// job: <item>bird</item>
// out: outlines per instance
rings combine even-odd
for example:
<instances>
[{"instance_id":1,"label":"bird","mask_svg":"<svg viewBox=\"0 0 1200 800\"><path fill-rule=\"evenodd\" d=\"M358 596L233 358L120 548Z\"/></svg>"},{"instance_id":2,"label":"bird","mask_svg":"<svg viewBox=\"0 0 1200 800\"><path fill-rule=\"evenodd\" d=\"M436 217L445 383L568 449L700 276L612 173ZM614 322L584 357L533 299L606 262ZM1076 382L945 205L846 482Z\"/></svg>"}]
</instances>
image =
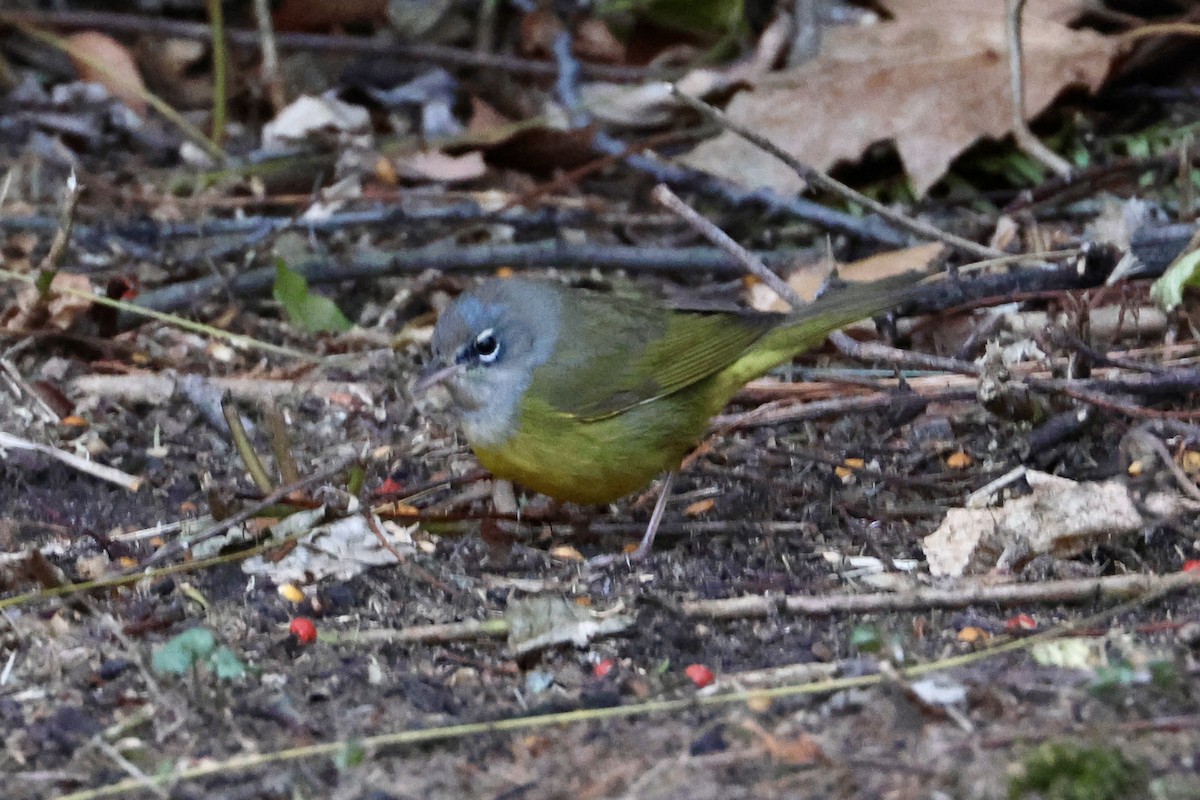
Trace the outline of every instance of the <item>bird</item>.
<instances>
[{"instance_id":1,"label":"bird","mask_svg":"<svg viewBox=\"0 0 1200 800\"><path fill-rule=\"evenodd\" d=\"M582 504L605 504L648 486L659 474L667 476L647 529L630 561L649 555L675 472L683 459L704 435L710 421L746 383L822 342L831 331L885 311L911 298L917 272L871 284L854 284L791 313L673 309L643 290L608 292L570 286L555 280L526 277L488 278L460 294L439 316L432 335L432 357L413 389L416 395L442 384L449 392L452 412L477 459L492 474L558 500Z\"/></svg>"}]
</instances>

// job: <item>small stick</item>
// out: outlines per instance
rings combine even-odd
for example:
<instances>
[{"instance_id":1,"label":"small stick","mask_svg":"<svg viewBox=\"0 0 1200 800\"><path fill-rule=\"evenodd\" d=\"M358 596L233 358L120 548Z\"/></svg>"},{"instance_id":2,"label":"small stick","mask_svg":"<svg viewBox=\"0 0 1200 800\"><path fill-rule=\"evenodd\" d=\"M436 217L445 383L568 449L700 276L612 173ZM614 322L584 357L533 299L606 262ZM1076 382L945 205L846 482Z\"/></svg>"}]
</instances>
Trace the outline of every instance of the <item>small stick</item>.
<instances>
[{"instance_id":1,"label":"small stick","mask_svg":"<svg viewBox=\"0 0 1200 800\"><path fill-rule=\"evenodd\" d=\"M977 376L981 373L981 367L973 362L922 353L905 351L879 343L867 343L859 342L841 330L829 333L828 339L842 354L864 362L881 361L911 369L945 371Z\"/></svg>"},{"instance_id":2,"label":"small stick","mask_svg":"<svg viewBox=\"0 0 1200 800\"><path fill-rule=\"evenodd\" d=\"M57 270L64 256L71 237L71 233L74 222L74 214L81 193L81 189L73 168L65 184L63 201L55 234L48 252L39 265L39 272L52 272Z\"/></svg>"},{"instance_id":3,"label":"small stick","mask_svg":"<svg viewBox=\"0 0 1200 800\"><path fill-rule=\"evenodd\" d=\"M273 483L251 442L238 410L228 394L221 398L221 410L236 451L258 489L264 494L269 494L273 488Z\"/></svg>"},{"instance_id":4,"label":"small stick","mask_svg":"<svg viewBox=\"0 0 1200 800\"><path fill-rule=\"evenodd\" d=\"M952 589L920 588L905 592L853 593L830 595L745 596L715 600L696 600L682 602L681 611L685 616L718 619L762 618L782 612L815 616L824 616L841 613L874 613L913 610L944 609L993 604L1007 606L1041 603L1092 602L1100 598L1136 598L1200 584L1200 572L1159 575L1133 574L1029 583L991 584L974 582Z\"/></svg>"},{"instance_id":5,"label":"small stick","mask_svg":"<svg viewBox=\"0 0 1200 800\"><path fill-rule=\"evenodd\" d=\"M278 112L288 104L283 80L280 72L278 55L270 10L268 6L268 0L253 0L254 13L261 48L263 81L267 89L267 95L273 109Z\"/></svg>"},{"instance_id":6,"label":"small stick","mask_svg":"<svg viewBox=\"0 0 1200 800\"><path fill-rule=\"evenodd\" d=\"M124 472L115 468L94 462L60 449L28 440L0 431L0 451L5 448L36 451L55 459L77 470L115 484L133 492L137 492L142 482L142 478Z\"/></svg>"},{"instance_id":7,"label":"small stick","mask_svg":"<svg viewBox=\"0 0 1200 800\"><path fill-rule=\"evenodd\" d=\"M246 521L270 506L307 487L329 479L351 466L357 459L347 458L336 462L322 470L309 475L301 481L281 486L257 502L234 515L212 525L184 543L176 541L166 544L135 568L140 571L163 561L175 552L189 548L220 535L229 529Z\"/></svg>"},{"instance_id":8,"label":"small stick","mask_svg":"<svg viewBox=\"0 0 1200 800\"><path fill-rule=\"evenodd\" d=\"M268 439L282 483L293 483L299 481L302 477L291 448L291 440L288 434L286 423L278 406L264 404L262 410L268 434Z\"/></svg>"},{"instance_id":9,"label":"small stick","mask_svg":"<svg viewBox=\"0 0 1200 800\"><path fill-rule=\"evenodd\" d=\"M1050 149L1031 132L1025 119L1024 106L1023 58L1021 32L1021 16L1026 0L1007 0L1006 30L1009 56L1012 109L1012 125L1015 141L1022 150L1064 179L1072 173L1072 165Z\"/></svg>"},{"instance_id":10,"label":"small stick","mask_svg":"<svg viewBox=\"0 0 1200 800\"><path fill-rule=\"evenodd\" d=\"M660 183L654 187L651 198L677 215L707 240L731 256L750 273L761 280L778 296L795 310L802 308L806 303L789 284L772 271L761 259L743 247L716 225L689 206L665 184Z\"/></svg>"},{"instance_id":11,"label":"small stick","mask_svg":"<svg viewBox=\"0 0 1200 800\"><path fill-rule=\"evenodd\" d=\"M726 114L700 99L688 95L673 84L672 94L707 119L736 134L782 161L801 176L805 181L867 208L881 217L924 239L942 242L956 249L977 258L993 258L1007 256L1002 251L982 245L939 229L933 226L895 211L818 170L800 161L764 137L731 120Z\"/></svg>"}]
</instances>

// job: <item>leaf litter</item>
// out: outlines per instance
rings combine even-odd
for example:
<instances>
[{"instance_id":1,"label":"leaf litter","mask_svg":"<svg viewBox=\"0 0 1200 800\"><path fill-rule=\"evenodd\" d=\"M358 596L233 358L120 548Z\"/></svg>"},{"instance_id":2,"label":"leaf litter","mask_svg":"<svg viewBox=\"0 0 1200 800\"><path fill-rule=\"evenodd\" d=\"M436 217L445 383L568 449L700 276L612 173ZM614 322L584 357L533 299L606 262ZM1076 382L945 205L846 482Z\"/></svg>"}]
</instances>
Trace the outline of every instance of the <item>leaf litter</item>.
<instances>
[{"instance_id":1,"label":"leaf litter","mask_svg":"<svg viewBox=\"0 0 1200 800\"><path fill-rule=\"evenodd\" d=\"M1051 199L1037 219L998 215L982 193L948 211L944 199L918 208L941 224L1013 251L1111 243L1114 260L1081 256L1061 269L971 266L1002 287L1003 312L972 313L986 293L902 314L895 334L968 365L992 338L1006 358L1007 390L1044 392L1048 402L979 406L974 373L895 367L857 369L823 351L799 362L837 411L764 428L746 417L701 448L651 561L590 576L579 569L584 556L616 549L645 522L638 503L563 512L523 496L517 520L493 517L470 481L472 462L437 404L413 405L403 388L420 368L433 315L468 277L354 272L372 256L386 260L433 242L470 244L634 242L668 252L695 234L655 215L633 157L594 161L593 128L559 129L576 113L536 61L490 51L484 35L455 62L499 55L487 71L404 69L375 56L370 82L335 87L341 55L286 51L293 97L318 102L320 114L250 114L230 131L233 173L195 178L189 194L151 163L192 170L210 161L155 115L133 126L120 100L80 89L51 68L57 96L28 80L9 91L0 119L14 134L0 149L40 164L37 179L15 167L0 221L5 267L27 274L55 225L50 174L82 162L92 174L60 280L89 293L121 298L217 276L217 288L176 305L211 323L323 357L319 361L219 345L159 323L120 323L73 295L6 292L0 431L40 445L0 455L0 585L9 629L0 642L0 714L13 796L38 797L163 775L199 762L215 769L177 784L177 791L257 797L289 793L589 796L1002 796L1018 772L1040 781L1045 764L1103 765L1106 752L1071 745L1092 738L1120 740L1124 756L1195 791L1181 765L1194 751L1195 597L1182 591L1081 628L1080 635L962 663L934 680L903 671L1026 634L1009 624L1018 609L1081 623L1108 600L1020 602L1020 591L1086 576L1167 575L1186 566L1198 534L1194 514L1161 468L1135 476L1116 455L1133 413L1159 413L1153 433L1181 468L1196 460L1189 372L1198 351L1184 315L1138 323L1149 303L1144 275L1176 257L1156 258L1138 244L1187 216L1166 182L1124 186L1124 194L1155 196L1128 238L1088 235ZM804 67L776 69L789 41L785 19L771 20L741 63L690 65L694 95L725 101L732 116L822 169L861 158L873 143L893 141L917 197L937 193L949 166L973 143L1009 133L1003 20L996 3L945 11L898 0L863 28L829 29L818 57ZM585 80L580 93L598 126L631 137L667 131L666 159L747 185L795 192L795 176L722 134L705 144L657 77ZM291 454L282 459L263 424L246 434L280 479L279 461L294 460L302 476L366 452L363 499L386 486L415 495L376 510L321 506L317 490L264 509L208 400L175 389L194 377L237 391L244 416L269 403L286 421ZM873 253L869 237L822 241L808 228L735 203L712 211L741 241L805 254L795 287L816 291L832 254L847 279L873 279L918 263L963 265L940 243ZM1037 116L1072 86L1096 92L1112 69L1120 37L1068 24L1077 6L1058 1L1026 9L1027 116ZM978 541L959 561L1012 589L1015 602L804 616L776 598L851 601L947 586L927 536L954 521ZM576 54L651 76L636 54L689 52L727 31L728 14L679 30L679 14L630 16L576 19ZM178 541L161 522L192 518L202 530L252 510L252 523L192 554L226 561L195 572L138 573L152 551ZM325 157L276 176L237 162L264 140L257 121L290 120L286 141ZM633 711L678 700L669 715L502 732L487 726L549 712ZM479 722L486 737L394 751L357 746L375 735ZM482 28L447 4L408 17L393 3L388 13L439 45ZM554 58L566 25L543 7L521 18L524 54ZM274 18L282 42L297 29L382 24L383 13L303 17L293 4ZM136 495L46 456L49 447L140 478ZM756 695L723 707L700 705L714 689L766 688L808 680L820 682L791 698ZM247 291L230 290L248 267L274 275L275 257L302 280L271 298L270 279ZM772 378L737 402L785 415L794 385ZM1030 276L1064 281L1136 253L1121 283L1034 284ZM298 742L333 742L336 773L287 760ZM1027 477L987 508L971 507L970 497L1019 464ZM196 92L191 70L144 73L171 82L198 117L213 96ZM125 580L62 598L17 599L65 580ZM1101 422L1067 426L1082 401L1055 388L1083 387ZM621 284L615 268L594 258L571 278ZM296 618L314 619L321 636L300 649L287 632ZM1177 315L1194 310L1190 271L1172 284ZM215 223L214 234L157 226L148 238L140 214L160 222ZM244 104L262 95L255 70L234 70ZM265 527L293 538L241 558ZM41 396L80 422L62 424L33 410ZM721 615L689 615L687 604L727 601ZM268 769L236 761L246 752L278 754ZM1019 742L1041 739L1054 747L1028 760ZM322 44L371 41L331 28ZM689 275L688 290L738 290ZM23 76L30 52L2 41ZM155 36L129 34L140 62ZM492 140L471 139L471 107ZM374 215L379 202L411 216ZM508 648L490 638L508 624ZM754 307L773 301L749 287Z\"/></svg>"}]
</instances>

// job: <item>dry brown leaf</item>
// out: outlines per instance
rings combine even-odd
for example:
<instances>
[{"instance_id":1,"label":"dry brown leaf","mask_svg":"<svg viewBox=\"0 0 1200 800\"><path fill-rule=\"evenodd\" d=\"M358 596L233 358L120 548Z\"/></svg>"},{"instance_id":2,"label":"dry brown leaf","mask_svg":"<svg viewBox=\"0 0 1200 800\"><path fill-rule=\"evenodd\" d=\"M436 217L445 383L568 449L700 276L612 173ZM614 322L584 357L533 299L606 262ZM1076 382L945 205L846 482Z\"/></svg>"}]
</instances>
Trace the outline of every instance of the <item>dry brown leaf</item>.
<instances>
[{"instance_id":1,"label":"dry brown leaf","mask_svg":"<svg viewBox=\"0 0 1200 800\"><path fill-rule=\"evenodd\" d=\"M917 0L887 0L894 19L863 28L841 28L829 32L818 57L798 67L775 73L732 100L727 111L733 120L761 134L809 165L825 171L840 160L855 160L873 143L892 139L918 194L924 194L944 173L954 158L981 137L1001 138L1010 132L1010 95L1004 4L993 0L962 0L949 6ZM1065 88L1080 84L1094 91L1102 82L1120 42L1090 31L1069 29L1063 22L1078 5L1077 0L1047 0L1029 5L1024 13L1023 40L1025 59L1026 113L1035 117ZM763 186L787 193L803 189L803 182L793 171L728 131L695 149L683 159L687 164L747 186Z\"/></svg>"},{"instance_id":2,"label":"dry brown leaf","mask_svg":"<svg viewBox=\"0 0 1200 800\"><path fill-rule=\"evenodd\" d=\"M545 56L551 54L554 40L563 28L561 22L551 9L536 9L522 17L519 29L519 51L525 55L536 55Z\"/></svg>"},{"instance_id":3,"label":"dry brown leaf","mask_svg":"<svg viewBox=\"0 0 1200 800\"><path fill-rule=\"evenodd\" d=\"M935 241L896 250L882 252L857 261L837 265L837 272L840 279L853 283L871 282L927 267L945 253L945 246ZM827 263L822 262L798 269L789 276L788 283L804 301L812 301L828 279L830 270ZM750 292L750 305L757 310L777 312L787 312L791 308L768 287L762 284L754 284Z\"/></svg>"},{"instance_id":4,"label":"dry brown leaf","mask_svg":"<svg viewBox=\"0 0 1200 800\"><path fill-rule=\"evenodd\" d=\"M815 737L803 731L784 737L778 737L768 731L755 721L749 720L742 723L743 728L755 736L773 760L779 763L796 766L827 762L828 757Z\"/></svg>"},{"instance_id":5,"label":"dry brown leaf","mask_svg":"<svg viewBox=\"0 0 1200 800\"><path fill-rule=\"evenodd\" d=\"M86 297L60 291L66 289L91 294L92 288L87 276L59 272L55 275L51 283L49 298L45 298L32 286L22 290L16 302L8 312L0 315L0 327L7 330L31 330L43 327L61 331L69 330L75 323L91 306L91 301Z\"/></svg>"},{"instance_id":6,"label":"dry brown leaf","mask_svg":"<svg viewBox=\"0 0 1200 800\"><path fill-rule=\"evenodd\" d=\"M106 87L110 94L122 100L131 110L140 115L146 113L146 88L139 69L129 50L122 44L107 34L95 31L84 31L65 37L67 52L82 81L99 83Z\"/></svg>"},{"instance_id":7,"label":"dry brown leaf","mask_svg":"<svg viewBox=\"0 0 1200 800\"><path fill-rule=\"evenodd\" d=\"M587 60L614 63L622 63L626 56L625 47L602 20L595 18L584 18L576 27L574 46L576 55Z\"/></svg>"},{"instance_id":8,"label":"dry brown leaf","mask_svg":"<svg viewBox=\"0 0 1200 800\"><path fill-rule=\"evenodd\" d=\"M625 47L613 34L603 21L591 18L581 21L576 28L573 40L573 51L575 55L588 61L619 63L625 60ZM548 58L553 52L554 42L564 29L563 21L549 8L539 8L523 16L520 26L520 49L523 54Z\"/></svg>"}]
</instances>

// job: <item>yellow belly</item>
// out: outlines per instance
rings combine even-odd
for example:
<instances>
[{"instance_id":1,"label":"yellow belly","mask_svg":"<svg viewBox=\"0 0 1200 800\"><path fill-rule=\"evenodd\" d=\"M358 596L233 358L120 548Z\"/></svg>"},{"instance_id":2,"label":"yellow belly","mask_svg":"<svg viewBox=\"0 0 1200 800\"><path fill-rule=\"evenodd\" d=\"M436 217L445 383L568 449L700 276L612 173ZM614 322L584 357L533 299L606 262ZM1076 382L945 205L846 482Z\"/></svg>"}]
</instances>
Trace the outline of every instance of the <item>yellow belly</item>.
<instances>
[{"instance_id":1,"label":"yellow belly","mask_svg":"<svg viewBox=\"0 0 1200 800\"><path fill-rule=\"evenodd\" d=\"M724 403L721 397L715 409L704 391L687 391L634 407L611 417L588 421L554 411L542 403L525 398L517 430L499 446L472 447L482 465L495 475L554 498L584 504L607 503L645 487L658 475L675 468L704 433L709 419Z\"/></svg>"}]
</instances>

